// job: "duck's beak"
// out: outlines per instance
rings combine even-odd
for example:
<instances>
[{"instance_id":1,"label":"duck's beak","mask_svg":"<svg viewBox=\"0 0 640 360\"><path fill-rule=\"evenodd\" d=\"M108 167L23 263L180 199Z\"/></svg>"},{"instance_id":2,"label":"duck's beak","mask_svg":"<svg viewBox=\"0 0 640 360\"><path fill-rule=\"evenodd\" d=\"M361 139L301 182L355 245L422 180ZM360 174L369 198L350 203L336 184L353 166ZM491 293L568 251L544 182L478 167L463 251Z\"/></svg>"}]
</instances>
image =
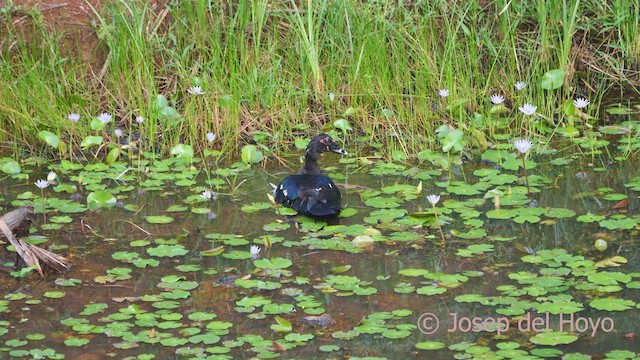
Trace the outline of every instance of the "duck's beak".
<instances>
[{"instance_id":1,"label":"duck's beak","mask_svg":"<svg viewBox=\"0 0 640 360\"><path fill-rule=\"evenodd\" d=\"M348 152L340 148L332 150L332 152L343 155L348 155Z\"/></svg>"}]
</instances>

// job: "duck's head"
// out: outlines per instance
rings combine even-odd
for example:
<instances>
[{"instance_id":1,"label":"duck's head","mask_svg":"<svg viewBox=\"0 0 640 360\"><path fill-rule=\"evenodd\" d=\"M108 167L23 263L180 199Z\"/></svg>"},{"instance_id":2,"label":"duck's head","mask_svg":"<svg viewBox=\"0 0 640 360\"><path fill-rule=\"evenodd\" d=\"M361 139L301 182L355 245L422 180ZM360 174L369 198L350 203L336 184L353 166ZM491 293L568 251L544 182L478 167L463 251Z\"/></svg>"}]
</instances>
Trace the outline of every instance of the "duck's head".
<instances>
[{"instance_id":1,"label":"duck's head","mask_svg":"<svg viewBox=\"0 0 640 360\"><path fill-rule=\"evenodd\" d=\"M347 151L341 149L339 145L328 135L323 133L315 136L310 142L307 147L305 155L318 155L324 152L332 152L344 155L348 155Z\"/></svg>"}]
</instances>

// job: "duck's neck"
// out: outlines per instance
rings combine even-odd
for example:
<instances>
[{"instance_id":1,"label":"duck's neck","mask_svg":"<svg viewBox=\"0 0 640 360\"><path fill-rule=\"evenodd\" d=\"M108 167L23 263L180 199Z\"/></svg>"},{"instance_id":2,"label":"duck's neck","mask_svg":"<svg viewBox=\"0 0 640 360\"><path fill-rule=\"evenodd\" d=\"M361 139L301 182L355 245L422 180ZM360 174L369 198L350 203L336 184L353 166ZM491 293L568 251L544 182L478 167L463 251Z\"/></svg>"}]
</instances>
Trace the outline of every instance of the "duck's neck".
<instances>
[{"instance_id":1,"label":"duck's neck","mask_svg":"<svg viewBox=\"0 0 640 360\"><path fill-rule=\"evenodd\" d=\"M306 175L321 175L322 171L318 163L319 155L321 155L311 151L307 151L305 155L305 160L304 167L300 170L299 174Z\"/></svg>"}]
</instances>

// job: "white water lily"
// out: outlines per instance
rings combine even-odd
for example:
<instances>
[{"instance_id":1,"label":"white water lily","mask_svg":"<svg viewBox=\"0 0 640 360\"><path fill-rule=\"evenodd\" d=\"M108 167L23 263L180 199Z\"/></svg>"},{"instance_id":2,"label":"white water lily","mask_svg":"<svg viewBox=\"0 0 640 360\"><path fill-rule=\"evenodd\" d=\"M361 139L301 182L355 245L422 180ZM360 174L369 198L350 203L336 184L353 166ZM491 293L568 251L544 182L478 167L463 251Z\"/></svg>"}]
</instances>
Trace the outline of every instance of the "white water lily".
<instances>
[{"instance_id":1,"label":"white water lily","mask_svg":"<svg viewBox=\"0 0 640 360\"><path fill-rule=\"evenodd\" d=\"M250 252L252 256L256 256L260 253L261 249L259 246L253 245L250 248Z\"/></svg>"},{"instance_id":2,"label":"white water lily","mask_svg":"<svg viewBox=\"0 0 640 360\"><path fill-rule=\"evenodd\" d=\"M35 183L36 186L41 189L47 188L50 184L47 180L41 179L39 181L38 179Z\"/></svg>"},{"instance_id":3,"label":"white water lily","mask_svg":"<svg viewBox=\"0 0 640 360\"><path fill-rule=\"evenodd\" d=\"M590 103L588 99L584 98L576 98L573 102L576 108L580 109L584 108Z\"/></svg>"},{"instance_id":4,"label":"white water lily","mask_svg":"<svg viewBox=\"0 0 640 360\"><path fill-rule=\"evenodd\" d=\"M252 245L250 248L250 253L252 257L253 260L255 260L259 258L259 254L261 250L261 248L255 245Z\"/></svg>"},{"instance_id":5,"label":"white water lily","mask_svg":"<svg viewBox=\"0 0 640 360\"><path fill-rule=\"evenodd\" d=\"M441 97L445 98L449 96L450 93L448 89L440 89L438 93Z\"/></svg>"},{"instance_id":6,"label":"white water lily","mask_svg":"<svg viewBox=\"0 0 640 360\"><path fill-rule=\"evenodd\" d=\"M426 197L429 202L432 206L435 206L439 201L441 196L432 194L433 195L429 195Z\"/></svg>"},{"instance_id":7,"label":"white water lily","mask_svg":"<svg viewBox=\"0 0 640 360\"><path fill-rule=\"evenodd\" d=\"M532 146L532 142L527 139L520 139L514 141L514 146L522 155L522 161L523 171L527 189L527 193L530 198L532 196L529 182L528 177L526 163L525 158L525 154L530 150Z\"/></svg>"},{"instance_id":8,"label":"white water lily","mask_svg":"<svg viewBox=\"0 0 640 360\"><path fill-rule=\"evenodd\" d=\"M439 220L436 205L440 199L439 195L432 194L425 197L427 198L427 199L432 206L433 207L433 211L435 218L435 222L438 228L442 241L442 245L446 244L446 240Z\"/></svg>"},{"instance_id":9,"label":"white water lily","mask_svg":"<svg viewBox=\"0 0 640 360\"><path fill-rule=\"evenodd\" d=\"M520 139L514 141L514 145L517 150L521 153L523 154L527 152L531 149L532 145L531 141L527 139Z\"/></svg>"},{"instance_id":10,"label":"white water lily","mask_svg":"<svg viewBox=\"0 0 640 360\"><path fill-rule=\"evenodd\" d=\"M497 105L503 103L504 99L504 98L502 95L498 94L493 94L490 98L492 103Z\"/></svg>"},{"instance_id":11,"label":"white water lily","mask_svg":"<svg viewBox=\"0 0 640 360\"><path fill-rule=\"evenodd\" d=\"M210 132L206 134L206 138L208 142L213 142L216 138L216 134L214 134Z\"/></svg>"},{"instance_id":12,"label":"white water lily","mask_svg":"<svg viewBox=\"0 0 640 360\"><path fill-rule=\"evenodd\" d=\"M206 190L202 192L200 196L208 200L212 199L212 192L208 190Z\"/></svg>"},{"instance_id":13,"label":"white water lily","mask_svg":"<svg viewBox=\"0 0 640 360\"><path fill-rule=\"evenodd\" d=\"M41 192L42 208L43 217L45 222L46 222L46 204L44 194L44 189L48 187L51 184L46 180L42 179L35 181L35 185L39 188Z\"/></svg>"},{"instance_id":14,"label":"white water lily","mask_svg":"<svg viewBox=\"0 0 640 360\"><path fill-rule=\"evenodd\" d=\"M520 91L521 90L522 90L528 85L524 82L516 82L515 84L515 88Z\"/></svg>"},{"instance_id":15,"label":"white water lily","mask_svg":"<svg viewBox=\"0 0 640 360\"><path fill-rule=\"evenodd\" d=\"M202 95L205 93L201 90L203 89L199 86L194 86L186 90L191 94L196 95Z\"/></svg>"},{"instance_id":16,"label":"white water lily","mask_svg":"<svg viewBox=\"0 0 640 360\"><path fill-rule=\"evenodd\" d=\"M100 120L104 125L112 120L112 115L106 112L105 112L98 115L98 120Z\"/></svg>"},{"instance_id":17,"label":"white water lily","mask_svg":"<svg viewBox=\"0 0 640 360\"><path fill-rule=\"evenodd\" d=\"M74 123L77 123L80 119L81 116L77 113L71 113L69 114L68 115L68 120L69 120Z\"/></svg>"},{"instance_id":18,"label":"white water lily","mask_svg":"<svg viewBox=\"0 0 640 360\"><path fill-rule=\"evenodd\" d=\"M528 115L532 115L536 112L537 108L537 107L531 104L527 103L520 107L519 108L519 109L523 114Z\"/></svg>"},{"instance_id":19,"label":"white water lily","mask_svg":"<svg viewBox=\"0 0 640 360\"><path fill-rule=\"evenodd\" d=\"M50 171L47 176L47 181L50 183L54 183L58 176L57 175L54 171Z\"/></svg>"}]
</instances>

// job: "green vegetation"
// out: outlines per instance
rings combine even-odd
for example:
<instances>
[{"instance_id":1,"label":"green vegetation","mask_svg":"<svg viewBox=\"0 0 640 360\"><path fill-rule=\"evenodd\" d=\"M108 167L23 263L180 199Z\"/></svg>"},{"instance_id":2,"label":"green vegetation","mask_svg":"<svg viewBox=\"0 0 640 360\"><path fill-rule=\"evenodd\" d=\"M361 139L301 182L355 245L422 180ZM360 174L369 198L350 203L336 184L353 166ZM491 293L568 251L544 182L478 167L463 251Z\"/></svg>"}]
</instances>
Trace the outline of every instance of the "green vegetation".
<instances>
[{"instance_id":1,"label":"green vegetation","mask_svg":"<svg viewBox=\"0 0 640 360\"><path fill-rule=\"evenodd\" d=\"M0 13L0 139L7 152L57 155L70 159L82 149L85 156L105 156L109 162L124 154L132 155L132 146L122 146L128 134L141 134L146 149L188 156L210 147L239 158L239 148L250 142L259 145L245 156L255 159L292 144L300 134L331 130L347 141L364 141L379 147L388 158L405 157L427 148L462 150L483 147L506 138L561 135L586 138L591 145L599 139L589 129L598 122L603 98L626 102L623 96L636 93L640 53L640 6L637 1L495 1L483 2L417 1L399 5L394 1L271 2L242 0L233 2L175 1L165 7L154 8L145 2L119 0L100 9L92 7L95 33L99 40L93 52L81 51L81 46L68 39L74 27L52 28L37 10L6 5ZM590 99L589 109L577 109L572 101L579 97ZM517 109L528 102L538 108L528 117ZM95 119L104 111L113 115L113 121L101 124ZM503 95L505 103L491 104L490 95ZM218 134L214 145L205 140L207 133ZM75 124L66 117L73 112L82 116ZM520 92L513 86L519 81L527 84ZM448 89L449 97L438 96L441 89ZM115 136L116 128L124 134Z\"/></svg>"},{"instance_id":2,"label":"green vegetation","mask_svg":"<svg viewBox=\"0 0 640 360\"><path fill-rule=\"evenodd\" d=\"M638 346L633 340L639 311L640 272L637 264L639 216L632 202L640 188L640 178L632 161L614 162L602 167L590 166L581 178L573 175L590 161L575 148L560 149L552 155L541 155L543 145L519 140L500 149L486 149L479 156L488 162L452 169L432 165L447 163L448 154L424 151L419 154L428 161L417 165L347 156L329 170L343 192L345 206L337 219L309 219L269 200L273 168L268 171L239 162L204 173L198 167L204 162L173 157L135 161L146 172L136 173L128 161L82 163L63 160L48 166L46 177L38 159L30 157L19 163L9 157L0 157L6 195L0 198L0 209L33 204L36 214L30 233L21 240L69 257L74 266L63 275L47 271L37 286L23 286L40 279L34 267L16 268L8 252L3 256L0 305L0 357L56 359L73 358L88 353L121 359L156 359L175 358L234 359L248 354L255 358L335 358L402 359L424 354L436 358L542 359L637 358ZM608 149L613 155L626 151L623 144ZM465 181L445 178L452 173Z\"/></svg>"}]
</instances>

